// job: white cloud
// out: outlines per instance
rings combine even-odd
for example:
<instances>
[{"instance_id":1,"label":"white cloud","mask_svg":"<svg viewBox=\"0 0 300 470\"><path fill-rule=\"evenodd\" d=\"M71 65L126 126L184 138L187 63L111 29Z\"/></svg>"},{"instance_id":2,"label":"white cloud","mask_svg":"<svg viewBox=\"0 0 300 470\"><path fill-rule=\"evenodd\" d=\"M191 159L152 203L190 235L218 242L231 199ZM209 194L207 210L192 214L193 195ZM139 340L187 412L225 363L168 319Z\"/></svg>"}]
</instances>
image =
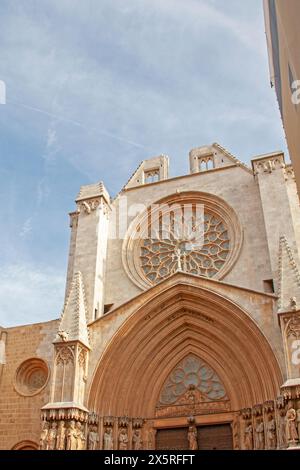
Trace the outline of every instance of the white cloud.
<instances>
[{"instance_id":1,"label":"white cloud","mask_svg":"<svg viewBox=\"0 0 300 470\"><path fill-rule=\"evenodd\" d=\"M21 230L19 235L23 238L27 236L32 230L32 217L29 217L24 223Z\"/></svg>"},{"instance_id":2,"label":"white cloud","mask_svg":"<svg viewBox=\"0 0 300 470\"><path fill-rule=\"evenodd\" d=\"M50 268L36 268L35 266L26 264L15 264L8 266L3 266L0 273L0 325L6 327L36 322L40 322L58 318L62 309L65 283L65 275Z\"/></svg>"}]
</instances>

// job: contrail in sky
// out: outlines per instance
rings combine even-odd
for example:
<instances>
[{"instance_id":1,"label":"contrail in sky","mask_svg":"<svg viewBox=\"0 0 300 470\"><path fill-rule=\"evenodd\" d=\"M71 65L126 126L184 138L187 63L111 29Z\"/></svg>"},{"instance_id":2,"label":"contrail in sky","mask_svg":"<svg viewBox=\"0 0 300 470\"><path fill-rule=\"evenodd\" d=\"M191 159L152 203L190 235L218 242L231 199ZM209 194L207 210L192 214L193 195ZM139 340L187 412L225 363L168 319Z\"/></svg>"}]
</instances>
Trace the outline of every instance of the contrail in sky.
<instances>
[{"instance_id":1,"label":"contrail in sky","mask_svg":"<svg viewBox=\"0 0 300 470\"><path fill-rule=\"evenodd\" d=\"M81 122L60 116L54 114L49 112L23 103L17 102L9 102L14 105L23 107L30 110L46 115L55 119L69 123L90 131L92 130L98 133L111 138L128 144L134 146L138 148L142 148L146 149L145 146L134 141L122 138L117 135L104 130L101 130L97 128L88 127L81 123Z\"/></svg>"}]
</instances>

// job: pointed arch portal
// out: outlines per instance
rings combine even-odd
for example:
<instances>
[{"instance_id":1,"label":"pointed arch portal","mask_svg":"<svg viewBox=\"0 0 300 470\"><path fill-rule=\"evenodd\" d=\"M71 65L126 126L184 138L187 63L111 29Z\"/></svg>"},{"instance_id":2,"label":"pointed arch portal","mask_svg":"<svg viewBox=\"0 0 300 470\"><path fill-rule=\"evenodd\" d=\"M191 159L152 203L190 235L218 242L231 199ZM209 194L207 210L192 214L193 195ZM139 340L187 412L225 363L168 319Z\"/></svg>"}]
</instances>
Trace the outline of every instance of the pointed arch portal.
<instances>
[{"instance_id":1,"label":"pointed arch portal","mask_svg":"<svg viewBox=\"0 0 300 470\"><path fill-rule=\"evenodd\" d=\"M282 376L278 362L268 341L250 315L239 306L226 298L206 288L202 288L189 282L179 282L169 288L164 289L132 314L116 333L106 349L96 368L90 389L88 407L103 416L130 416L156 420L156 427L165 426L163 420L169 418L178 424L175 416L203 415L207 412L209 416L234 412L277 397L282 383ZM194 376L192 372L183 386L184 374L188 375L187 358L194 358ZM187 394L193 391L199 406L190 409ZM172 389L171 376L176 382L176 371L179 367L177 378L181 385ZM198 381L204 377L214 379Z\"/></svg>"}]
</instances>

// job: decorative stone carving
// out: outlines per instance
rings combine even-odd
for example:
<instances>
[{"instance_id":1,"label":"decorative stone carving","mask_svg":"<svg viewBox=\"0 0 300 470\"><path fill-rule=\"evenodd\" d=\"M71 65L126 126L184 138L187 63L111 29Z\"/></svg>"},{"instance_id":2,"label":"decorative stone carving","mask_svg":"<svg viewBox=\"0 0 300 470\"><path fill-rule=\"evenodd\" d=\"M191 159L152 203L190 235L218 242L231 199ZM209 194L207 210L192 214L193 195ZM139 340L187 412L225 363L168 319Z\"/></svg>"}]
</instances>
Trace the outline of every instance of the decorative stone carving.
<instances>
[{"instance_id":1,"label":"decorative stone carving","mask_svg":"<svg viewBox=\"0 0 300 470\"><path fill-rule=\"evenodd\" d=\"M279 154L277 155L271 155L267 157L258 158L253 160L252 159L252 163L254 175L257 175L265 173L271 173L276 170L285 168L284 156L283 154Z\"/></svg>"},{"instance_id":2,"label":"decorative stone carving","mask_svg":"<svg viewBox=\"0 0 300 470\"><path fill-rule=\"evenodd\" d=\"M188 416L192 414L203 414L209 410L209 412L216 412L229 411L230 405L224 386L217 374L210 366L194 355L190 354L175 367L165 382L162 388L156 410L156 417L171 416Z\"/></svg>"},{"instance_id":3,"label":"decorative stone carving","mask_svg":"<svg viewBox=\"0 0 300 470\"><path fill-rule=\"evenodd\" d=\"M296 419L297 427L298 439L300 436L300 408L298 408L296 412L296 416L297 414Z\"/></svg>"},{"instance_id":4,"label":"decorative stone carving","mask_svg":"<svg viewBox=\"0 0 300 470\"><path fill-rule=\"evenodd\" d=\"M142 427L144 422L143 418L133 418L132 422L132 426L134 429L139 428L141 428Z\"/></svg>"},{"instance_id":5,"label":"decorative stone carving","mask_svg":"<svg viewBox=\"0 0 300 470\"><path fill-rule=\"evenodd\" d=\"M72 420L69 425L69 427L67 431L67 439L66 450L77 450L77 432L76 428L75 421Z\"/></svg>"},{"instance_id":6,"label":"decorative stone carving","mask_svg":"<svg viewBox=\"0 0 300 470\"><path fill-rule=\"evenodd\" d=\"M79 202L78 204L78 208L79 212L83 212L82 211L87 214L89 214L97 209L101 203L101 198L93 198L95 199L91 199Z\"/></svg>"},{"instance_id":7,"label":"decorative stone carving","mask_svg":"<svg viewBox=\"0 0 300 470\"><path fill-rule=\"evenodd\" d=\"M220 279L230 270L237 258L242 244L243 233L240 223L232 209L223 201L215 196L195 192L187 194L177 193L167 198L162 202L151 206L136 218L124 240L122 251L122 258L125 271L135 284L144 289L154 285L177 272L186 272L199 276Z\"/></svg>"},{"instance_id":8,"label":"decorative stone carving","mask_svg":"<svg viewBox=\"0 0 300 470\"><path fill-rule=\"evenodd\" d=\"M41 359L37 358L31 358L21 363L16 372L14 383L15 388L18 393L24 396L32 396L37 394L41 392L47 384L49 376L49 370L46 362Z\"/></svg>"},{"instance_id":9,"label":"decorative stone carving","mask_svg":"<svg viewBox=\"0 0 300 470\"><path fill-rule=\"evenodd\" d=\"M120 417L118 421L119 422L119 426L122 427L128 427L130 419L129 421L129 417L125 416L126 417Z\"/></svg>"},{"instance_id":10,"label":"decorative stone carving","mask_svg":"<svg viewBox=\"0 0 300 470\"><path fill-rule=\"evenodd\" d=\"M285 448L287 446L286 435L286 424L285 419L286 413L285 409L281 409L278 414L278 445L279 449Z\"/></svg>"},{"instance_id":11,"label":"decorative stone carving","mask_svg":"<svg viewBox=\"0 0 300 470\"><path fill-rule=\"evenodd\" d=\"M128 448L128 442L129 442L127 429L126 428L122 428L119 430L118 441L118 446L119 450L127 450Z\"/></svg>"},{"instance_id":12,"label":"decorative stone carving","mask_svg":"<svg viewBox=\"0 0 300 470\"><path fill-rule=\"evenodd\" d=\"M47 449L50 450L54 450L56 446L57 427L57 423L56 422L52 422L51 426L48 433L48 444Z\"/></svg>"},{"instance_id":13,"label":"decorative stone carving","mask_svg":"<svg viewBox=\"0 0 300 470\"><path fill-rule=\"evenodd\" d=\"M258 421L257 419L255 430L255 448L258 450L263 450L265 446L264 433L264 424L263 419L259 419Z\"/></svg>"},{"instance_id":14,"label":"decorative stone carving","mask_svg":"<svg viewBox=\"0 0 300 470\"><path fill-rule=\"evenodd\" d=\"M81 422L78 421L76 424L76 442L77 440L76 446L76 450L83 450L85 449L86 441L85 435L83 431Z\"/></svg>"},{"instance_id":15,"label":"decorative stone carving","mask_svg":"<svg viewBox=\"0 0 300 470\"><path fill-rule=\"evenodd\" d=\"M111 427L107 427L106 429L105 427L103 438L103 446L104 450L113 450L113 431Z\"/></svg>"},{"instance_id":16,"label":"decorative stone carving","mask_svg":"<svg viewBox=\"0 0 300 470\"><path fill-rule=\"evenodd\" d=\"M68 340L68 332L67 332L63 330L59 330L57 334L58 339L59 339L64 342L67 342Z\"/></svg>"},{"instance_id":17,"label":"decorative stone carving","mask_svg":"<svg viewBox=\"0 0 300 470\"><path fill-rule=\"evenodd\" d=\"M99 417L97 413L95 412L89 412L88 417L88 423L91 425L98 425L99 419Z\"/></svg>"},{"instance_id":18,"label":"decorative stone carving","mask_svg":"<svg viewBox=\"0 0 300 470\"><path fill-rule=\"evenodd\" d=\"M40 437L39 448L41 450L47 450L48 448L48 437L49 427L49 423L45 421L43 421L42 425L42 429Z\"/></svg>"},{"instance_id":19,"label":"decorative stone carving","mask_svg":"<svg viewBox=\"0 0 300 470\"><path fill-rule=\"evenodd\" d=\"M267 446L268 449L272 450L276 449L277 444L276 431L276 422L273 416L269 414L268 419L266 426L266 430Z\"/></svg>"},{"instance_id":20,"label":"decorative stone carving","mask_svg":"<svg viewBox=\"0 0 300 470\"><path fill-rule=\"evenodd\" d=\"M156 430L152 428L149 428L147 434L147 447L150 451L151 450L155 449L155 442Z\"/></svg>"},{"instance_id":21,"label":"decorative stone carving","mask_svg":"<svg viewBox=\"0 0 300 470\"><path fill-rule=\"evenodd\" d=\"M65 347L57 348L56 361L56 365L63 364L74 363L74 346L63 346Z\"/></svg>"},{"instance_id":22,"label":"decorative stone carving","mask_svg":"<svg viewBox=\"0 0 300 470\"><path fill-rule=\"evenodd\" d=\"M88 437L88 450L94 450L98 449L99 443L99 436L97 428L97 426L91 426L89 430Z\"/></svg>"},{"instance_id":23,"label":"decorative stone carving","mask_svg":"<svg viewBox=\"0 0 300 470\"><path fill-rule=\"evenodd\" d=\"M58 427L56 439L56 449L59 450L65 450L66 442L66 430L64 421L60 421L58 425Z\"/></svg>"},{"instance_id":24,"label":"decorative stone carving","mask_svg":"<svg viewBox=\"0 0 300 470\"><path fill-rule=\"evenodd\" d=\"M239 419L237 414L231 424L233 440L233 446L234 450L240 450L240 432Z\"/></svg>"},{"instance_id":25,"label":"decorative stone carving","mask_svg":"<svg viewBox=\"0 0 300 470\"><path fill-rule=\"evenodd\" d=\"M142 440L141 429L134 429L132 438L133 446L133 450L141 450L142 448Z\"/></svg>"},{"instance_id":26,"label":"decorative stone carving","mask_svg":"<svg viewBox=\"0 0 300 470\"><path fill-rule=\"evenodd\" d=\"M187 220L183 231L186 231L179 239L177 234L172 233L172 227L174 223L171 217L166 217L167 222L162 222L162 227L157 233L155 238L148 238L142 241L140 255L142 270L145 276L153 285L177 271L182 271L207 277L214 277L223 267L229 254L230 248L230 244L228 232L228 228L223 220L221 220L217 214L207 212L204 216L204 233L197 234L197 230L193 225L192 218L197 217L191 214L191 220Z\"/></svg>"},{"instance_id":27,"label":"decorative stone carving","mask_svg":"<svg viewBox=\"0 0 300 470\"><path fill-rule=\"evenodd\" d=\"M251 418L252 414L252 409L250 408L245 408L240 411L240 413L241 415L244 420L249 420Z\"/></svg>"},{"instance_id":28,"label":"decorative stone carving","mask_svg":"<svg viewBox=\"0 0 300 470\"><path fill-rule=\"evenodd\" d=\"M297 430L296 421L297 415L295 409L294 409L291 404L286 414L286 439L289 445L290 446L291 446L295 445L298 441L298 434Z\"/></svg>"},{"instance_id":29,"label":"decorative stone carving","mask_svg":"<svg viewBox=\"0 0 300 470\"><path fill-rule=\"evenodd\" d=\"M189 426L188 434L189 450L198 450L197 430L198 429L194 426Z\"/></svg>"},{"instance_id":30,"label":"decorative stone carving","mask_svg":"<svg viewBox=\"0 0 300 470\"><path fill-rule=\"evenodd\" d=\"M251 422L247 422L246 425L244 432L244 446L245 450L253 450L253 427Z\"/></svg>"},{"instance_id":31,"label":"decorative stone carving","mask_svg":"<svg viewBox=\"0 0 300 470\"><path fill-rule=\"evenodd\" d=\"M114 417L110 416L107 416L103 418L103 422L104 426L113 427L114 423Z\"/></svg>"},{"instance_id":32,"label":"decorative stone carving","mask_svg":"<svg viewBox=\"0 0 300 470\"><path fill-rule=\"evenodd\" d=\"M63 420L68 421L74 420L72 421L88 422L88 415L87 411L85 411L79 408L52 408L47 405L42 409L41 418L44 422L45 420L50 421L54 420L57 421Z\"/></svg>"},{"instance_id":33,"label":"decorative stone carving","mask_svg":"<svg viewBox=\"0 0 300 470\"><path fill-rule=\"evenodd\" d=\"M227 399L227 395L224 386L215 371L209 366L197 357L193 355L190 355L179 363L171 373L165 383L160 394L159 402L159 406L177 404L182 396L183 397L185 403L193 404L197 401L205 401L210 402Z\"/></svg>"}]
</instances>

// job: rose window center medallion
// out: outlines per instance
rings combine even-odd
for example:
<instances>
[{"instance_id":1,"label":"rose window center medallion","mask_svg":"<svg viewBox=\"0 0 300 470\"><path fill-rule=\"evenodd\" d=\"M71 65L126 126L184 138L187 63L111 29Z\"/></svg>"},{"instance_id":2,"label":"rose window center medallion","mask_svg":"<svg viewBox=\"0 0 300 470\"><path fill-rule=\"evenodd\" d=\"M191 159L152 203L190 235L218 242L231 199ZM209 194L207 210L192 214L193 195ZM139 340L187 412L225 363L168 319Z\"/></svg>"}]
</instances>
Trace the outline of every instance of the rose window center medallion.
<instances>
[{"instance_id":1,"label":"rose window center medallion","mask_svg":"<svg viewBox=\"0 0 300 470\"><path fill-rule=\"evenodd\" d=\"M182 232L180 237L176 231L176 224L172 223L172 217L168 225L161 223L159 229L155 232L154 236L141 240L140 251L140 259L142 271L147 280L154 284L164 279L178 271L186 272L197 275L213 278L223 267L230 252L231 246L227 227L224 221L216 214L209 212L204 212L203 222L200 227L188 221Z\"/></svg>"}]
</instances>

